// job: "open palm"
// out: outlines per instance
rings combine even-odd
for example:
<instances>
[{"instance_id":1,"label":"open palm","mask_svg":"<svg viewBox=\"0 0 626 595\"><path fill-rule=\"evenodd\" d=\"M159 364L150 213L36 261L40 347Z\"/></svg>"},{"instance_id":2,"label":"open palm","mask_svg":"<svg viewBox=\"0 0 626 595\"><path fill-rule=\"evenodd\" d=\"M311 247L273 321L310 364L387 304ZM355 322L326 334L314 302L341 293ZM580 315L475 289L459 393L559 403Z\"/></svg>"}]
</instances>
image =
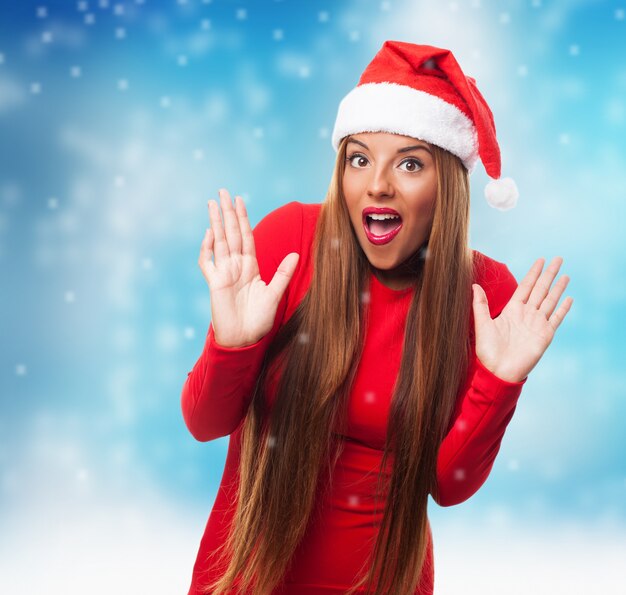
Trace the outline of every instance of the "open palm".
<instances>
[{"instance_id":1,"label":"open palm","mask_svg":"<svg viewBox=\"0 0 626 595\"><path fill-rule=\"evenodd\" d=\"M512 296L498 317L491 319L486 293L479 284L473 284L474 294L473 306L475 326L476 355L483 365L498 377L511 382L521 382L535 366L550 344L556 331L573 303L573 298L568 296L555 312L556 306L570 278L564 274L551 289L552 283L563 261L562 257L555 257L543 273L544 258L537 259Z\"/></svg>"}]
</instances>

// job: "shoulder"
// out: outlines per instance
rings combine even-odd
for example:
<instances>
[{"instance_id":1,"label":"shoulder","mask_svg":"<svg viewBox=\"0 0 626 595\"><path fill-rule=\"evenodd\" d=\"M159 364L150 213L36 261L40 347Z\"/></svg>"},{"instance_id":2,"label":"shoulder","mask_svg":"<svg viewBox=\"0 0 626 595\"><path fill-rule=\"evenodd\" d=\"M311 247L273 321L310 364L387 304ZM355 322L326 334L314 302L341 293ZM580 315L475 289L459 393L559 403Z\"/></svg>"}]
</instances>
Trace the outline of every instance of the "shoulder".
<instances>
[{"instance_id":1,"label":"shoulder","mask_svg":"<svg viewBox=\"0 0 626 595\"><path fill-rule=\"evenodd\" d=\"M491 315L493 319L499 314L508 302L518 286L518 282L505 263L496 260L476 250L473 250L473 264L474 282L479 284L484 290L487 295Z\"/></svg>"}]
</instances>

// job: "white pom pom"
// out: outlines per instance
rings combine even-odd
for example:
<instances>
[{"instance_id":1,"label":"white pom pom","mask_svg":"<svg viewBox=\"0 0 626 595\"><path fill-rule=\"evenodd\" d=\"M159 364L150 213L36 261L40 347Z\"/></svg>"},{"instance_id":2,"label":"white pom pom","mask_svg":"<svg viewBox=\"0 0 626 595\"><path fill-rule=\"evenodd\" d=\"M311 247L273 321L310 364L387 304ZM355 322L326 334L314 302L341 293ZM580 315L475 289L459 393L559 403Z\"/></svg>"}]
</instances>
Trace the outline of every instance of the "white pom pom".
<instances>
[{"instance_id":1,"label":"white pom pom","mask_svg":"<svg viewBox=\"0 0 626 595\"><path fill-rule=\"evenodd\" d=\"M504 211L511 209L516 206L519 195L518 189L516 183L512 178L507 177L495 180L491 180L485 187L485 196L489 205L494 208Z\"/></svg>"}]
</instances>

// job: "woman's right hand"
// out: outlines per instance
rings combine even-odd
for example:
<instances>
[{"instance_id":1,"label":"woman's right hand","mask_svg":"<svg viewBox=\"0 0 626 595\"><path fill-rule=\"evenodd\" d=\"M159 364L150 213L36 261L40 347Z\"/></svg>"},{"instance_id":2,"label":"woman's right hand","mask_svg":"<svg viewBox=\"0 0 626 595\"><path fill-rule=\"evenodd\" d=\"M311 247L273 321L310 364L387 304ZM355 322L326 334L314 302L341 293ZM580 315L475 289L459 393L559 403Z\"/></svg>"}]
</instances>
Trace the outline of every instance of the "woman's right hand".
<instances>
[{"instance_id":1,"label":"woman's right hand","mask_svg":"<svg viewBox=\"0 0 626 595\"><path fill-rule=\"evenodd\" d=\"M234 348L247 346L256 343L272 329L279 303L293 275L300 255L294 252L285 256L269 284L261 279L256 255L254 238L243 199L236 195L234 209L227 189L221 189L219 193L224 219L223 227L218 205L215 200L209 200L208 205L211 228L206 231L201 247L198 263L210 288L212 319L215 341L221 346ZM215 263L211 258L214 254Z\"/></svg>"}]
</instances>

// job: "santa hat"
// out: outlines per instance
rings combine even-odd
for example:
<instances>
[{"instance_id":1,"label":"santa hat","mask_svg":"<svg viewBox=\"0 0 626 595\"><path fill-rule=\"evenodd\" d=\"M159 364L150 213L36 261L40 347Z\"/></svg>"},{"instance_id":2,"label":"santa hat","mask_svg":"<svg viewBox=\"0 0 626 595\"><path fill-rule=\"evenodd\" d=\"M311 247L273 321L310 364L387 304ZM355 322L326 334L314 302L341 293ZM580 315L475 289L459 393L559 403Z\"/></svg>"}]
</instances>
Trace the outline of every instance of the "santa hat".
<instances>
[{"instance_id":1,"label":"santa hat","mask_svg":"<svg viewBox=\"0 0 626 595\"><path fill-rule=\"evenodd\" d=\"M485 186L485 196L489 205L500 210L508 210L516 205L519 194L515 181L510 178L500 178L501 164L493 114L476 85L475 79L464 74L451 51L427 45L419 45L398 41L386 41L362 74L358 83L341 101L332 135L332 145L336 152L342 138L353 133L382 131L414 137L438 146L458 156L471 175L480 156L489 177L494 178Z\"/></svg>"}]
</instances>

